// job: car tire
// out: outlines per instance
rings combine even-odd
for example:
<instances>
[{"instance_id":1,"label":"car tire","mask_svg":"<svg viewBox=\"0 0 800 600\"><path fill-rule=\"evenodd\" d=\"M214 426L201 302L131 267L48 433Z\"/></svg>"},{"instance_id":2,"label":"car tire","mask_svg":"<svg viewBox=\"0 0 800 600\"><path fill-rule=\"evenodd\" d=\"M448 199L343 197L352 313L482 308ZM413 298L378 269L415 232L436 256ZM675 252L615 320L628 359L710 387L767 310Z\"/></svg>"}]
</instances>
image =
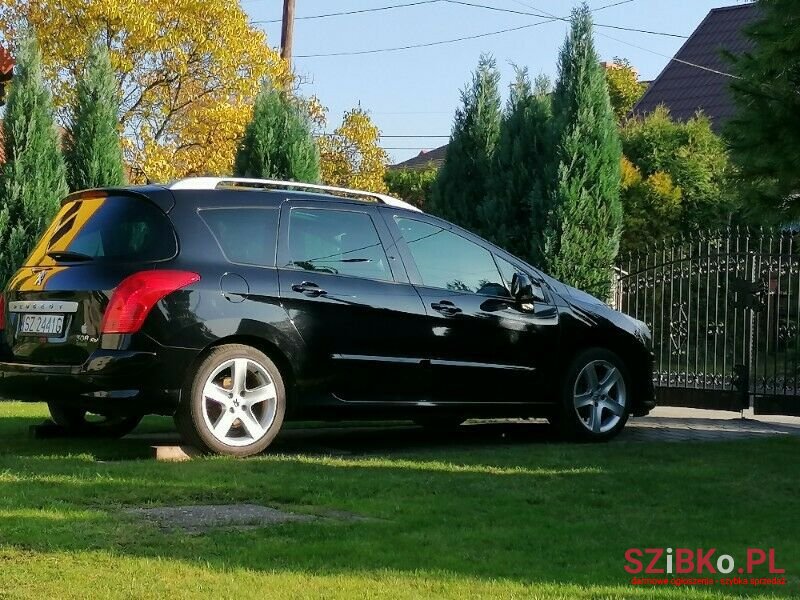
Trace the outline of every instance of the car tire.
<instances>
[{"instance_id":1,"label":"car tire","mask_svg":"<svg viewBox=\"0 0 800 600\"><path fill-rule=\"evenodd\" d=\"M616 436L624 427L630 414L632 382L625 364L616 353L603 348L591 348L577 354L565 370L560 391L560 401L557 412L550 421L558 428L561 435L569 439L587 441L606 441Z\"/></svg>"},{"instance_id":2,"label":"car tire","mask_svg":"<svg viewBox=\"0 0 800 600\"><path fill-rule=\"evenodd\" d=\"M183 389L182 398L175 416L176 425L184 440L204 452L242 457L258 454L267 448L278 434L283 422L286 404L286 394L283 375L273 361L259 350L246 345L230 344L213 348L193 372Z\"/></svg>"},{"instance_id":3,"label":"car tire","mask_svg":"<svg viewBox=\"0 0 800 600\"><path fill-rule=\"evenodd\" d=\"M82 437L113 438L119 438L133 431L143 419L143 415L124 416L112 415L97 415L98 419L90 418L88 411L79 407L50 402L48 406L52 421L65 430L66 434Z\"/></svg>"}]
</instances>

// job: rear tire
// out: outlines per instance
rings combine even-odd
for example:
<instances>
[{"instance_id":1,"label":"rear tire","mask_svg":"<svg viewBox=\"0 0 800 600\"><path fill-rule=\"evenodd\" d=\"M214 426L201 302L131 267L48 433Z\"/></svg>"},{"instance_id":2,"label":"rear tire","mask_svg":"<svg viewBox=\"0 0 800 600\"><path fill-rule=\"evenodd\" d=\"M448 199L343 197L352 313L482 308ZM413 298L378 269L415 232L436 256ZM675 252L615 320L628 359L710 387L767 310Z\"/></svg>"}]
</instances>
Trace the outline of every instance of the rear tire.
<instances>
[{"instance_id":1,"label":"rear tire","mask_svg":"<svg viewBox=\"0 0 800 600\"><path fill-rule=\"evenodd\" d=\"M286 394L283 377L274 362L263 353L253 347L237 344L214 347L198 366L193 377L186 382L175 418L176 426L186 442L205 452L242 457L260 453L271 444L282 426L286 404Z\"/></svg>"},{"instance_id":2,"label":"rear tire","mask_svg":"<svg viewBox=\"0 0 800 600\"><path fill-rule=\"evenodd\" d=\"M119 438L133 431L143 419L143 415L126 416L98 415L97 419L89 418L86 410L78 407L53 403L47 403L52 420L69 434L82 437L113 438Z\"/></svg>"},{"instance_id":3,"label":"rear tire","mask_svg":"<svg viewBox=\"0 0 800 600\"><path fill-rule=\"evenodd\" d=\"M550 420L565 438L594 442L606 441L616 436L624 427L630 414L632 382L625 364L615 353L603 348L590 348L580 353L571 361L564 374L560 392L560 402L557 413Z\"/></svg>"}]
</instances>

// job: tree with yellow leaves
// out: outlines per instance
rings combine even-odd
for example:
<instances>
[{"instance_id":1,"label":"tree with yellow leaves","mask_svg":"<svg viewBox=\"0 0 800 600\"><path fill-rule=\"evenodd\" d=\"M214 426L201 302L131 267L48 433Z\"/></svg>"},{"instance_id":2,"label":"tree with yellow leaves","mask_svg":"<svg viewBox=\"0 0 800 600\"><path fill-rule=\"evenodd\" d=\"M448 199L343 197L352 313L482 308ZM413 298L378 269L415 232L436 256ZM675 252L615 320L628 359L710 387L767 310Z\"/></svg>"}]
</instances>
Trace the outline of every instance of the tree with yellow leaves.
<instances>
[{"instance_id":1,"label":"tree with yellow leaves","mask_svg":"<svg viewBox=\"0 0 800 600\"><path fill-rule=\"evenodd\" d=\"M384 178L388 157L387 153L379 146L380 132L369 116L367 111L357 107L345 113L342 123L331 135L323 135L319 139L322 178L326 184L384 193L388 190Z\"/></svg>"},{"instance_id":2,"label":"tree with yellow leaves","mask_svg":"<svg viewBox=\"0 0 800 600\"><path fill-rule=\"evenodd\" d=\"M60 118L65 121L67 107L73 103L76 78L84 67L89 43L96 39L108 48L121 92L120 119L125 155L135 181L163 181L191 174L230 173L237 144L252 113L252 104L265 78L278 88L290 87L293 78L287 63L268 45L265 33L252 26L238 2L231 0L147 0L61 0L56 9L51 2L31 2L27 0L5 0L0 7L0 34L6 43L14 43L26 24L32 27L42 41L43 66Z\"/></svg>"}]
</instances>

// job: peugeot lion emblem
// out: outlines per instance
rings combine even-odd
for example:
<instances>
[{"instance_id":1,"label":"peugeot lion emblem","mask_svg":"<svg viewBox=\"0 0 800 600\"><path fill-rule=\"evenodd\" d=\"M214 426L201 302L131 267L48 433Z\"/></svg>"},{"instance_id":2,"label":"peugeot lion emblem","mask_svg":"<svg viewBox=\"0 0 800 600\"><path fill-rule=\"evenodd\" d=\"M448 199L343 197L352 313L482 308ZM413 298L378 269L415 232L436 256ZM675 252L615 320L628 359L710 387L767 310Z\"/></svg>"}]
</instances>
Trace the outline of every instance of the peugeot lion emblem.
<instances>
[{"instance_id":1,"label":"peugeot lion emblem","mask_svg":"<svg viewBox=\"0 0 800 600\"><path fill-rule=\"evenodd\" d=\"M43 270L38 272L37 277L35 283L37 286L41 286L43 283L46 276L46 271Z\"/></svg>"}]
</instances>

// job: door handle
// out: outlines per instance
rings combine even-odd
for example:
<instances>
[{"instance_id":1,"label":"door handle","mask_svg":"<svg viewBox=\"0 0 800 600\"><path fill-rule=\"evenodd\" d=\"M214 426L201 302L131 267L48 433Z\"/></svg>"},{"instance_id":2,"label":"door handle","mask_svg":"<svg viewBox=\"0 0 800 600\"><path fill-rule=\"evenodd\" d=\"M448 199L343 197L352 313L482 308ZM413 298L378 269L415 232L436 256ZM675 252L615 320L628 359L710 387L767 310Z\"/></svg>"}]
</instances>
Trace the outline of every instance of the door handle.
<instances>
[{"instance_id":1,"label":"door handle","mask_svg":"<svg viewBox=\"0 0 800 600\"><path fill-rule=\"evenodd\" d=\"M294 284L291 286L292 290L296 292L301 293L309 297L317 297L328 294L327 292L319 287L318 285L312 282L305 281L298 284Z\"/></svg>"},{"instance_id":2,"label":"door handle","mask_svg":"<svg viewBox=\"0 0 800 600\"><path fill-rule=\"evenodd\" d=\"M462 310L456 306L451 302L446 300L442 300L431 304L431 308L444 315L448 316L452 316L462 312Z\"/></svg>"}]
</instances>

